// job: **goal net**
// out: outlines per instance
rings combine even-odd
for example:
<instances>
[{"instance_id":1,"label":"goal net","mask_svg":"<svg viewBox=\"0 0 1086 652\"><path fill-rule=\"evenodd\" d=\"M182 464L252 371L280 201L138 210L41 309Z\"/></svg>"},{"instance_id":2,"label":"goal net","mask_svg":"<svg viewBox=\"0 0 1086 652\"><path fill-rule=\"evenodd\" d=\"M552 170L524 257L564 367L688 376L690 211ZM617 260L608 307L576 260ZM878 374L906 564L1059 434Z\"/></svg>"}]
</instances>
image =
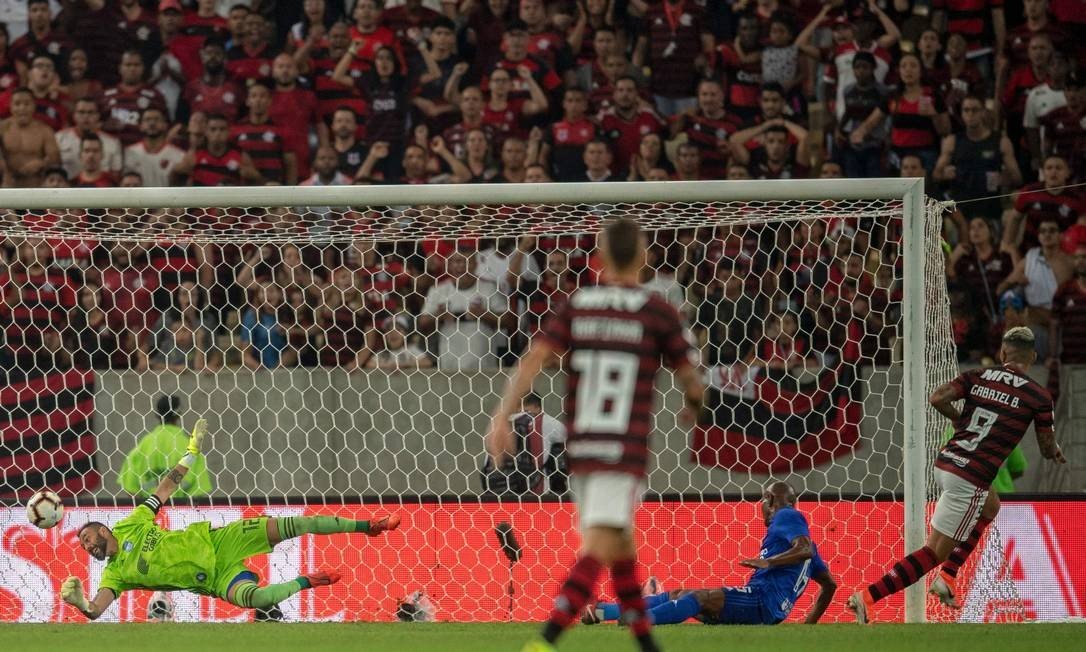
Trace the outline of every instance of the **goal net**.
<instances>
[{"instance_id":1,"label":"goal net","mask_svg":"<svg viewBox=\"0 0 1086 652\"><path fill-rule=\"evenodd\" d=\"M739 559L757 556L764 529L757 503L767 480L786 479L799 491L816 543L844 591L875 579L907 550L922 546L931 488L927 471L944 426L927 408L926 396L956 372L940 245L940 210L924 202L919 181L887 179L861 183L813 181L507 186L179 189L50 192L5 191L0 368L0 498L0 620L62 621L82 618L57 597L61 579L75 574L96 592L103 566L80 550L74 534L88 519L114 524L175 464L187 429L201 415L211 423L205 469L195 469L158 521L173 530L207 519L216 527L240 518L327 513L367 519L398 511L405 520L400 531L376 539L345 535L294 538L250 563L264 581L282 581L316 569L339 568L346 579L330 589L302 592L279 606L287 620L390 620L422 592L440 621L543 620L579 541L564 472L563 370L547 369L515 424L519 453L512 469L486 468L481 437L510 370L549 315L577 288L597 282L596 231L609 217L635 216L650 235L645 281L686 315L703 357L707 407L693 431L676 425L682 395L666 372L659 380L648 493L637 517L640 561L665 588L745 584ZM968 599L987 620L1017 608L1013 585L1003 580L1003 555L994 532L963 573ZM64 524L44 532L29 525L20 504L45 486L66 498ZM173 594L179 620L248 620L253 614L205 596ZM879 620L954 618L927 603L920 585L878 607ZM129 592L105 615L105 620L144 620L149 593ZM792 614L801 619L817 591L811 589ZM826 620L847 618L837 599Z\"/></svg>"}]
</instances>

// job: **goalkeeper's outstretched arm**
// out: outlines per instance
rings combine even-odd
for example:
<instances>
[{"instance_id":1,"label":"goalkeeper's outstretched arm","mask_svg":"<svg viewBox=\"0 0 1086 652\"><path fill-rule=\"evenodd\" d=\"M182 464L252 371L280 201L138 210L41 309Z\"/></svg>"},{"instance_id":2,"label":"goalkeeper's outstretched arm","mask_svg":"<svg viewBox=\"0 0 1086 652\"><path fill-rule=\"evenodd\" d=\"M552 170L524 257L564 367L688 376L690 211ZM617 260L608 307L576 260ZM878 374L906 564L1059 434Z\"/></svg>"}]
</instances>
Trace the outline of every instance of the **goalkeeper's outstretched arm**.
<instances>
[{"instance_id":1,"label":"goalkeeper's outstretched arm","mask_svg":"<svg viewBox=\"0 0 1086 652\"><path fill-rule=\"evenodd\" d=\"M206 432L206 420L201 418L197 420L192 430L185 454L175 467L162 479L154 492L160 503L165 504L181 484L184 477L195 463L197 458L201 453L201 448Z\"/></svg>"},{"instance_id":2,"label":"goalkeeper's outstretched arm","mask_svg":"<svg viewBox=\"0 0 1086 652\"><path fill-rule=\"evenodd\" d=\"M61 596L64 601L74 606L90 620L96 620L112 603L117 598L111 589L105 588L100 589L93 600L88 600L84 594L82 583L78 578L70 577L61 584Z\"/></svg>"}]
</instances>

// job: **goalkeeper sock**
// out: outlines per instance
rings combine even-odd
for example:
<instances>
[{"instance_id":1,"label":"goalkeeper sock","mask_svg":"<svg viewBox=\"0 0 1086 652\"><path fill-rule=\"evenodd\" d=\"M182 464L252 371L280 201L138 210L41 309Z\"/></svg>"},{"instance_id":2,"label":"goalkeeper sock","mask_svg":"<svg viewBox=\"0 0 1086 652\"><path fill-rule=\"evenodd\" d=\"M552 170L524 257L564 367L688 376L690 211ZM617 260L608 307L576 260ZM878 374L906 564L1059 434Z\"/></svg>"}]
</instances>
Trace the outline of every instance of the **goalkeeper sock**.
<instances>
[{"instance_id":1,"label":"goalkeeper sock","mask_svg":"<svg viewBox=\"0 0 1086 652\"><path fill-rule=\"evenodd\" d=\"M981 516L966 541L960 542L958 546L953 549L947 560L942 566L942 570L952 578L956 578L958 571L968 557L977 546L987 527L991 524L991 520Z\"/></svg>"},{"instance_id":2,"label":"goalkeeper sock","mask_svg":"<svg viewBox=\"0 0 1086 652\"><path fill-rule=\"evenodd\" d=\"M234 597L234 604L242 607L260 609L268 609L304 589L311 588L308 580L302 576L294 580L277 584L271 584L261 587L249 581L236 590Z\"/></svg>"},{"instance_id":3,"label":"goalkeeper sock","mask_svg":"<svg viewBox=\"0 0 1086 652\"><path fill-rule=\"evenodd\" d=\"M280 517L275 520L281 539L285 540L307 534L332 534L337 533L368 532L370 527L369 521L363 520L358 521L334 516L319 515L310 517Z\"/></svg>"},{"instance_id":4,"label":"goalkeeper sock","mask_svg":"<svg viewBox=\"0 0 1086 652\"><path fill-rule=\"evenodd\" d=\"M651 620L657 625L674 624L682 623L700 613L701 607L694 593L689 593L675 600L670 600L653 608L649 612Z\"/></svg>"},{"instance_id":5,"label":"goalkeeper sock","mask_svg":"<svg viewBox=\"0 0 1086 652\"><path fill-rule=\"evenodd\" d=\"M648 616L644 599L641 593L641 583L637 577L636 559L622 559L614 562L611 571L615 591L619 599L619 603L622 610L622 621L628 625L643 649L656 649L650 635L652 623Z\"/></svg>"},{"instance_id":6,"label":"goalkeeper sock","mask_svg":"<svg viewBox=\"0 0 1086 652\"><path fill-rule=\"evenodd\" d=\"M939 564L934 552L929 546L924 547L910 554L894 565L888 573L867 588L867 592L873 601L877 601L902 590L916 582Z\"/></svg>"},{"instance_id":7,"label":"goalkeeper sock","mask_svg":"<svg viewBox=\"0 0 1086 652\"><path fill-rule=\"evenodd\" d=\"M562 586L554 608L542 633L543 639L552 645L561 634L579 615L594 594L598 577L602 569L601 563L593 557L586 555L580 558L571 569L567 579Z\"/></svg>"}]
</instances>

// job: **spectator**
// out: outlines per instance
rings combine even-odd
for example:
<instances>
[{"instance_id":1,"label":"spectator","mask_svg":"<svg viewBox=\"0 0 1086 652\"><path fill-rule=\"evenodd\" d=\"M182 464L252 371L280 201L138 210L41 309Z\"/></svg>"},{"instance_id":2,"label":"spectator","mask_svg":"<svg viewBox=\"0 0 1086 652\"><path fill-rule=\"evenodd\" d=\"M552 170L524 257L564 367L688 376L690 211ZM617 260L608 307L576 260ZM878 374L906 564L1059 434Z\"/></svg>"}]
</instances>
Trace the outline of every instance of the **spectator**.
<instances>
[{"instance_id":1,"label":"spectator","mask_svg":"<svg viewBox=\"0 0 1086 652\"><path fill-rule=\"evenodd\" d=\"M724 104L724 88L717 80L705 79L698 84L696 109L688 113L678 115L671 122L671 131L673 135L686 134L686 142L696 146L699 151L702 177L706 179L724 179L729 155L728 139L739 130L738 121L726 112Z\"/></svg>"},{"instance_id":2,"label":"spectator","mask_svg":"<svg viewBox=\"0 0 1086 652\"><path fill-rule=\"evenodd\" d=\"M4 155L4 177L3 186L7 188L40 186L45 168L61 163L52 128L34 119L34 105L32 92L24 88L18 88L11 95L11 117L0 122L0 142Z\"/></svg>"},{"instance_id":3,"label":"spectator","mask_svg":"<svg viewBox=\"0 0 1086 652\"><path fill-rule=\"evenodd\" d=\"M402 327L394 320L391 326L379 334L379 345L375 353L366 360L365 367L371 369L378 369L386 371L424 369L431 368L435 362L419 347L409 341Z\"/></svg>"},{"instance_id":4,"label":"spectator","mask_svg":"<svg viewBox=\"0 0 1086 652\"><path fill-rule=\"evenodd\" d=\"M501 167L497 174L489 180L493 183L525 183L525 178L527 159L527 145L524 141L517 138L507 138L502 146L500 159Z\"/></svg>"},{"instance_id":5,"label":"spectator","mask_svg":"<svg viewBox=\"0 0 1086 652\"><path fill-rule=\"evenodd\" d=\"M460 60L455 50L456 40L456 27L454 22L442 16L435 16L432 23L426 40L420 42L416 52L409 59L409 77L416 81L418 87L412 103L422 113L427 123L435 133L440 133L452 125L455 120L456 105L445 99L445 91Z\"/></svg>"},{"instance_id":6,"label":"spectator","mask_svg":"<svg viewBox=\"0 0 1086 652\"><path fill-rule=\"evenodd\" d=\"M237 83L227 77L225 65L225 45L220 37L208 37L198 52L203 66L203 73L197 78L192 78L187 81L183 94L183 98L191 111L221 114L232 122L237 119L244 96L242 89Z\"/></svg>"},{"instance_id":7,"label":"spectator","mask_svg":"<svg viewBox=\"0 0 1086 652\"><path fill-rule=\"evenodd\" d=\"M723 43L717 48L718 67L727 85L727 108L744 124L748 124L758 116L762 82L760 27L757 17L749 13L740 16L738 26L738 35L734 43ZM797 43L803 39L802 34Z\"/></svg>"},{"instance_id":8,"label":"spectator","mask_svg":"<svg viewBox=\"0 0 1086 652\"><path fill-rule=\"evenodd\" d=\"M371 144L379 141L388 144L388 154L381 160L380 167L386 181L397 181L407 135L408 92L405 79L400 71L396 52L388 47L378 49L374 55L374 69L355 80L347 74L352 58L358 55L360 44L356 41L340 61L333 73L333 79L340 84L354 84L356 89L361 92L369 107L366 123L367 141ZM355 15L359 15L359 7L374 4L374 0L361 0L356 7Z\"/></svg>"},{"instance_id":9,"label":"spectator","mask_svg":"<svg viewBox=\"0 0 1086 652\"><path fill-rule=\"evenodd\" d=\"M243 361L245 366L254 370L294 366L297 361L297 351L287 348L286 330L280 313L283 312L283 290L272 282L264 282L256 285L250 292L252 299L249 306L242 315L240 325L240 339L244 346Z\"/></svg>"},{"instance_id":10,"label":"spectator","mask_svg":"<svg viewBox=\"0 0 1086 652\"><path fill-rule=\"evenodd\" d=\"M891 126L890 135L891 157L893 166L900 167L901 158L909 154L916 154L922 161L926 170L932 169L937 159L939 138L949 132L949 119L941 97L933 93L931 88L922 85L919 57L912 54L904 54L899 61L898 72L901 84L898 94L890 103Z\"/></svg>"},{"instance_id":11,"label":"spectator","mask_svg":"<svg viewBox=\"0 0 1086 652\"><path fill-rule=\"evenodd\" d=\"M81 171L71 182L71 187L84 188L107 188L116 186L115 180L111 174L102 167L103 155L102 142L96 134L86 134L81 140L80 155Z\"/></svg>"},{"instance_id":12,"label":"spectator","mask_svg":"<svg viewBox=\"0 0 1086 652\"><path fill-rule=\"evenodd\" d=\"M1079 246L1074 252L1074 276L1061 284L1053 297L1051 319L1049 323L1049 339L1051 346L1046 364L1052 374L1058 378L1061 364L1078 365L1086 364L1086 246ZM1059 387L1058 380L1054 383L1050 380L1049 387Z\"/></svg>"},{"instance_id":13,"label":"spectator","mask_svg":"<svg viewBox=\"0 0 1086 652\"><path fill-rule=\"evenodd\" d=\"M1000 322L1000 312L997 308L1000 296L997 291L1005 279L1013 270L1016 259L1006 251L999 249L989 221L979 215L968 221L968 232L952 251L947 264L947 273L950 283L976 299L977 309L975 315L980 317L982 332L996 335L997 342L1003 331ZM989 351L994 351L989 337Z\"/></svg>"},{"instance_id":14,"label":"spectator","mask_svg":"<svg viewBox=\"0 0 1086 652\"><path fill-rule=\"evenodd\" d=\"M614 167L619 174L627 173L630 162L639 149L641 139L648 133L662 133L664 123L652 109L641 105L635 80L629 77L622 77L615 82L612 106L601 113L597 120L604 137L611 141L614 157Z\"/></svg>"},{"instance_id":15,"label":"spectator","mask_svg":"<svg viewBox=\"0 0 1086 652\"><path fill-rule=\"evenodd\" d=\"M1029 63L1019 66L1012 71L999 97L1006 121L1008 134L1014 142L1021 142L1023 134L1023 125L1026 102L1030 91L1041 84L1048 74L1053 50L1050 38L1043 33L1031 38L1029 46Z\"/></svg>"},{"instance_id":16,"label":"spectator","mask_svg":"<svg viewBox=\"0 0 1086 652\"><path fill-rule=\"evenodd\" d=\"M68 109L69 99L59 93L59 83L52 57L38 53L32 60L26 88L32 95L34 106L34 118L50 127L55 132L67 126L69 118ZM0 96L0 116L7 117L11 115L10 103L17 88L10 88Z\"/></svg>"},{"instance_id":17,"label":"spectator","mask_svg":"<svg viewBox=\"0 0 1086 652\"><path fill-rule=\"evenodd\" d=\"M875 58L871 53L865 51L854 54L852 63L855 82L845 89L842 97L843 107L843 117L837 128L835 139L847 176L851 178L868 178L882 176L882 157L889 133L886 117L889 113L888 102L889 91L874 78Z\"/></svg>"},{"instance_id":18,"label":"spectator","mask_svg":"<svg viewBox=\"0 0 1086 652\"><path fill-rule=\"evenodd\" d=\"M153 428L136 443L136 447L128 453L117 477L117 485L139 500L150 497L165 474L171 472L186 451L190 434L180 427L181 418L178 412L181 402L177 397L164 397L154 402L154 412L162 420L162 424ZM174 497L179 498L207 496L213 489L212 482L202 455L198 455L196 460L174 492Z\"/></svg>"},{"instance_id":19,"label":"spectator","mask_svg":"<svg viewBox=\"0 0 1086 652\"><path fill-rule=\"evenodd\" d=\"M1042 159L1041 148L1042 138L1040 121L1053 110L1066 106L1067 102L1065 90L1067 78L1070 72L1070 65L1066 55L1059 51L1054 51L1051 56L1046 80L1029 91L1026 101L1023 121L1030 158L1030 170L1036 171L1040 169Z\"/></svg>"},{"instance_id":20,"label":"spectator","mask_svg":"<svg viewBox=\"0 0 1086 652\"><path fill-rule=\"evenodd\" d=\"M1004 189L1018 186L1023 181L1009 137L988 127L983 100L977 97L966 97L961 106L965 132L946 136L942 142L941 152L932 175L934 179L949 184L949 196L958 202L966 217L979 216L994 222L1000 219L1002 208L997 195Z\"/></svg>"},{"instance_id":21,"label":"spectator","mask_svg":"<svg viewBox=\"0 0 1086 652\"><path fill-rule=\"evenodd\" d=\"M809 175L806 166L797 162L790 154L788 143L788 137L789 133L786 127L779 125L772 125L767 128L763 135L764 146L751 154L748 166L752 179L776 179L805 178Z\"/></svg>"},{"instance_id":22,"label":"spectator","mask_svg":"<svg viewBox=\"0 0 1086 652\"><path fill-rule=\"evenodd\" d=\"M382 49L387 48L393 52L395 61L398 66L403 64L404 59L400 44L392 30L381 24L382 15L384 7L384 0L359 0L355 3L352 16L355 22L350 29L351 46L354 56L372 63L376 61L377 53Z\"/></svg>"},{"instance_id":23,"label":"spectator","mask_svg":"<svg viewBox=\"0 0 1086 652\"><path fill-rule=\"evenodd\" d=\"M158 27L155 11L141 5L140 0L120 0L118 8L123 17L122 21L118 26L130 43L141 48L151 37Z\"/></svg>"},{"instance_id":24,"label":"spectator","mask_svg":"<svg viewBox=\"0 0 1086 652\"><path fill-rule=\"evenodd\" d=\"M320 146L313 161L313 172L310 177L302 181L299 185L306 186L338 186L349 185L353 184L353 178L343 173L338 167L339 161L337 151L331 146Z\"/></svg>"},{"instance_id":25,"label":"spectator","mask_svg":"<svg viewBox=\"0 0 1086 652\"><path fill-rule=\"evenodd\" d=\"M150 328L151 336L144 342L137 370L167 370L177 373L188 371L201 372L213 372L221 368L221 356L213 354L213 342L214 324L209 315L204 312L200 304L200 291L193 281L186 281L180 284L174 297L175 305L164 312L158 322Z\"/></svg>"},{"instance_id":26,"label":"spectator","mask_svg":"<svg viewBox=\"0 0 1086 652\"><path fill-rule=\"evenodd\" d=\"M519 19L524 22L528 38L527 50L529 54L543 61L568 83L572 81L572 69L575 64L574 56L563 34L554 31L551 27L543 0L519 0L518 15Z\"/></svg>"},{"instance_id":27,"label":"spectator","mask_svg":"<svg viewBox=\"0 0 1086 652\"><path fill-rule=\"evenodd\" d=\"M332 139L332 147L335 151L337 156L337 169L346 176L352 179L357 175L358 171L366 157L369 148L357 139L358 128L357 117L352 109L344 107L333 112L330 132Z\"/></svg>"},{"instance_id":28,"label":"spectator","mask_svg":"<svg viewBox=\"0 0 1086 652\"><path fill-rule=\"evenodd\" d=\"M614 25L614 4L612 0L587 0L576 7L576 18L573 28L568 31L566 40L578 66L589 64L600 55L596 37L602 32L608 34L612 42L610 46L605 46L608 55L617 46L624 51L626 42L624 29L620 32ZM582 89L588 85L580 85Z\"/></svg>"},{"instance_id":29,"label":"spectator","mask_svg":"<svg viewBox=\"0 0 1086 652\"><path fill-rule=\"evenodd\" d=\"M169 95L171 108L183 90L186 81L199 78L202 73L200 50L206 38L218 38L186 33L183 27L182 11L179 0L161 0L157 17L157 29L153 30L146 39L137 41L146 66L152 71L152 82L165 96Z\"/></svg>"},{"instance_id":30,"label":"spectator","mask_svg":"<svg viewBox=\"0 0 1086 652\"><path fill-rule=\"evenodd\" d=\"M122 55L128 45L120 26L124 21L124 17L114 5L106 0L83 0L83 3L72 3L64 13L64 32L72 36L76 46L93 55L89 57L88 77L99 80L107 88L116 84L119 79L119 67Z\"/></svg>"},{"instance_id":31,"label":"spectator","mask_svg":"<svg viewBox=\"0 0 1086 652\"><path fill-rule=\"evenodd\" d=\"M68 83L60 87L60 92L67 95L69 102L75 103L82 99L94 100L101 94L103 87L98 80L87 77L88 59L86 52L76 47L69 54L66 66Z\"/></svg>"},{"instance_id":32,"label":"spectator","mask_svg":"<svg viewBox=\"0 0 1086 652\"><path fill-rule=\"evenodd\" d=\"M186 33L197 35L204 38L215 36L224 36L228 30L228 24L225 18L218 14L215 5L217 0L196 0L196 10L185 14L182 24Z\"/></svg>"},{"instance_id":33,"label":"spectator","mask_svg":"<svg viewBox=\"0 0 1086 652\"><path fill-rule=\"evenodd\" d=\"M561 181L579 180L584 174L584 151L588 143L598 137L596 124L586 117L588 102L586 93L581 88L567 88L563 95L563 119L550 125L544 133L542 147L539 159L549 171L552 178Z\"/></svg>"},{"instance_id":34,"label":"spectator","mask_svg":"<svg viewBox=\"0 0 1086 652\"><path fill-rule=\"evenodd\" d=\"M112 330L116 333L122 368L130 368L138 363L137 353L142 349L149 334L151 325L157 322L159 316L154 307L154 296L159 287L159 274L147 264L145 253L140 245L130 241L115 243L109 251L110 256L107 265L101 270L102 304Z\"/></svg>"},{"instance_id":35,"label":"spectator","mask_svg":"<svg viewBox=\"0 0 1086 652\"><path fill-rule=\"evenodd\" d=\"M650 85L656 107L666 117L672 117L696 107L695 87L700 73L705 70L715 51L715 40L710 30L705 10L696 4L691 4L684 0L662 0L645 11L643 31L637 40L632 61L638 67L647 66L652 70ZM620 161L621 166L624 170L627 161Z\"/></svg>"},{"instance_id":36,"label":"spectator","mask_svg":"<svg viewBox=\"0 0 1086 652\"><path fill-rule=\"evenodd\" d=\"M702 172L701 150L696 146L689 142L681 143L676 149L675 164L675 171L671 179L683 181L696 181L705 179Z\"/></svg>"},{"instance_id":37,"label":"spectator","mask_svg":"<svg viewBox=\"0 0 1086 652\"><path fill-rule=\"evenodd\" d=\"M795 27L790 13L784 10L778 10L771 16L768 43L761 51L762 84L773 83L780 85L793 115L800 116L807 114L801 84L808 76L806 59L801 60L795 37ZM819 24L813 20L804 30L814 30Z\"/></svg>"},{"instance_id":38,"label":"spectator","mask_svg":"<svg viewBox=\"0 0 1086 652\"><path fill-rule=\"evenodd\" d=\"M532 95L526 80L518 72L519 68L526 67L537 85L547 94L555 92L562 84L562 79L546 61L530 54L529 50L530 38L527 25L521 19L514 19L507 24L503 40L502 58L498 60L491 70L503 69L508 72L512 81L512 88L509 94L513 100L528 100ZM483 79L482 91L489 91L489 75Z\"/></svg>"},{"instance_id":39,"label":"spectator","mask_svg":"<svg viewBox=\"0 0 1086 652\"><path fill-rule=\"evenodd\" d=\"M593 113L597 113L610 105L613 94L613 82L622 76L629 76L638 81L638 86L642 85L640 70L625 58L624 50L618 45L615 28L607 26L597 29L593 38L594 59L580 64L575 72L573 87L580 88L588 94L590 108Z\"/></svg>"},{"instance_id":40,"label":"spectator","mask_svg":"<svg viewBox=\"0 0 1086 652\"><path fill-rule=\"evenodd\" d=\"M55 134L55 138L59 153L61 163L70 178L77 176L81 170L80 153L82 138L87 135L97 135L102 145L104 166L111 174L118 175L122 169L123 152L120 140L100 130L100 113L96 102L90 99L82 99L75 102L74 125L63 129Z\"/></svg>"},{"instance_id":41,"label":"spectator","mask_svg":"<svg viewBox=\"0 0 1086 652\"><path fill-rule=\"evenodd\" d=\"M584 180L592 182L615 182L623 180L614 176L611 170L612 156L609 147L606 142L597 139L589 142L584 148L583 157L585 169L585 176Z\"/></svg>"},{"instance_id":42,"label":"spectator","mask_svg":"<svg viewBox=\"0 0 1086 652\"><path fill-rule=\"evenodd\" d=\"M1017 262L1013 271L997 288L998 295L1014 287L1020 287L1026 306L1026 323L1037 335L1039 351L1047 356L1049 351L1048 333L1053 297L1058 287L1071 278L1073 273L1073 265L1069 256L1063 252L1060 246L1060 229L1056 219L1043 218L1038 229L1039 246L1029 249L1023 258Z\"/></svg>"},{"instance_id":43,"label":"spectator","mask_svg":"<svg viewBox=\"0 0 1086 652\"><path fill-rule=\"evenodd\" d=\"M19 80L26 80L31 60L40 54L51 57L57 67L61 67L67 63L68 55L73 47L72 43L66 36L51 27L54 15L53 6L49 0L28 0L25 4L27 13L26 20L17 22L11 21L6 23L9 34L9 47L7 56L14 64Z\"/></svg>"},{"instance_id":44,"label":"spectator","mask_svg":"<svg viewBox=\"0 0 1086 652\"><path fill-rule=\"evenodd\" d=\"M1071 171L1070 179L1075 183L1086 179L1086 72L1076 71L1068 75L1065 87L1066 105L1052 110L1041 119L1044 136L1042 151L1063 157Z\"/></svg>"},{"instance_id":45,"label":"spectator","mask_svg":"<svg viewBox=\"0 0 1086 652\"><path fill-rule=\"evenodd\" d=\"M1064 188L1069 182L1071 173L1065 159L1059 156L1050 156L1045 159L1042 169L1042 181L1026 185L1015 195L1013 207L1004 212L1004 229L1003 248L1009 251L1019 251L1031 248L1038 244L1038 230L1041 222L1047 219L1055 220L1061 233L1077 222L1081 216L1086 216L1086 202L1076 188Z\"/></svg>"},{"instance_id":46,"label":"spectator","mask_svg":"<svg viewBox=\"0 0 1086 652\"><path fill-rule=\"evenodd\" d=\"M139 123L142 110L151 106L158 108L165 113L169 110L161 93L144 82L145 65L138 51L128 50L122 55L120 67L120 82L115 86L104 91L100 101L101 111L106 117L103 128L107 132L117 137L125 148L141 139Z\"/></svg>"},{"instance_id":47,"label":"spectator","mask_svg":"<svg viewBox=\"0 0 1086 652\"><path fill-rule=\"evenodd\" d=\"M339 268L332 275L333 282L324 288L322 300L316 311L313 337L318 350L318 361L323 366L338 366L349 372L366 368L366 364L373 355L369 345L374 324L373 306L368 305L359 286L358 276L351 269Z\"/></svg>"},{"instance_id":48,"label":"spectator","mask_svg":"<svg viewBox=\"0 0 1086 652\"><path fill-rule=\"evenodd\" d=\"M291 26L290 35L291 49L295 52L304 47L327 47L327 33L336 20L336 13L328 7L326 0L303 0L301 19Z\"/></svg>"},{"instance_id":49,"label":"spectator","mask_svg":"<svg viewBox=\"0 0 1086 652\"><path fill-rule=\"evenodd\" d=\"M491 162L491 147L487 139L486 132L481 129L473 129L468 132L464 147L463 163L467 169L468 175L467 183L478 183L490 181L497 173Z\"/></svg>"},{"instance_id":50,"label":"spectator","mask_svg":"<svg viewBox=\"0 0 1086 652\"><path fill-rule=\"evenodd\" d=\"M1029 59L1028 51L1032 38L1041 33L1049 38L1055 51L1066 52L1071 40L1066 30L1060 25L1048 19L1048 0L1023 0L1023 17L1026 21L1008 31L1003 50L998 53L1003 68L1010 70L1028 63Z\"/></svg>"},{"instance_id":51,"label":"spectator","mask_svg":"<svg viewBox=\"0 0 1086 652\"><path fill-rule=\"evenodd\" d=\"M978 2L971 0L933 0L931 7L934 11L932 23L941 34L952 33L961 34L966 40L968 48L968 58L975 61L985 78L992 78L992 63L993 53L999 53L1004 49L1006 33L1006 24L1001 0L985 0ZM997 78L1002 75L997 71Z\"/></svg>"},{"instance_id":52,"label":"spectator","mask_svg":"<svg viewBox=\"0 0 1086 652\"><path fill-rule=\"evenodd\" d=\"M479 280L476 276L476 259L473 252L457 251L448 257L446 272L449 278L429 289L419 320L419 330L424 333L436 330L439 338L437 362L440 369L454 371L482 370L495 367L497 362L492 345L501 317L507 311L507 300L493 282Z\"/></svg>"},{"instance_id":53,"label":"spectator","mask_svg":"<svg viewBox=\"0 0 1086 652\"><path fill-rule=\"evenodd\" d=\"M169 186L170 174L174 166L184 158L185 152L167 141L167 132L168 122L161 108L149 107L144 110L140 119L140 130L143 136L141 140L126 148L124 152L127 169L139 173L143 185L149 187Z\"/></svg>"},{"instance_id":54,"label":"spectator","mask_svg":"<svg viewBox=\"0 0 1086 652\"><path fill-rule=\"evenodd\" d=\"M503 68L497 68L489 75L489 85L490 97L484 107L482 123L491 127L494 138L495 147L500 148L506 137L513 136L523 139L528 135L527 121L530 117L546 112L548 108L547 98L527 67L521 66L516 69L516 74L530 94L529 100L510 98L512 84L511 73ZM539 0L526 0L533 3Z\"/></svg>"},{"instance_id":55,"label":"spectator","mask_svg":"<svg viewBox=\"0 0 1086 652\"><path fill-rule=\"evenodd\" d=\"M470 86L461 91L457 103L462 121L445 129L442 135L447 144L458 158L464 158L465 140L469 131L477 129L483 130L488 142L492 144L494 135L492 127L483 121L484 111L484 100L482 92L478 87ZM461 63L457 65L449 84L453 84L460 74L467 69L467 64Z\"/></svg>"},{"instance_id":56,"label":"spectator","mask_svg":"<svg viewBox=\"0 0 1086 652\"><path fill-rule=\"evenodd\" d=\"M326 130L320 137L321 142L327 142L326 127L318 120L316 96L313 92L300 86L298 82L299 71L291 55L283 53L274 58L272 68L272 77L274 84L268 115L270 121L281 130L287 151L293 153L297 166L299 179L309 175L309 161L311 156L309 144L310 131L316 129L319 135L322 129Z\"/></svg>"},{"instance_id":57,"label":"spectator","mask_svg":"<svg viewBox=\"0 0 1086 652\"><path fill-rule=\"evenodd\" d=\"M711 366L728 365L747 359L753 348L753 342L759 338L758 323L760 297L744 292L743 281L732 259L724 258L717 263L708 293L698 310L698 316L695 326L702 348L707 351L706 364Z\"/></svg>"},{"instance_id":58,"label":"spectator","mask_svg":"<svg viewBox=\"0 0 1086 652\"><path fill-rule=\"evenodd\" d=\"M268 113L272 101L271 91L263 81L253 81L248 87L246 105L249 114L245 120L231 128L230 137L234 146L249 157L264 180L284 185L296 185L298 176L298 166L295 153L287 148L282 129L271 121Z\"/></svg>"},{"instance_id":59,"label":"spectator","mask_svg":"<svg viewBox=\"0 0 1086 652\"><path fill-rule=\"evenodd\" d=\"M269 42L266 21L259 13L252 12L245 16L243 23L244 36L240 42L235 40L226 50L226 70L229 77L239 84L245 84L252 80L267 78L272 73L272 62L281 50L274 44ZM363 0L369 3L373 0Z\"/></svg>"},{"instance_id":60,"label":"spectator","mask_svg":"<svg viewBox=\"0 0 1086 652\"><path fill-rule=\"evenodd\" d=\"M180 185L180 180L187 178L188 185L205 186L240 185L244 181L257 186L266 182L247 154L231 146L229 124L226 118L220 115L214 114L207 117L206 138L206 147L189 151L173 168L170 173L172 185Z\"/></svg>"},{"instance_id":61,"label":"spectator","mask_svg":"<svg viewBox=\"0 0 1086 652\"><path fill-rule=\"evenodd\" d=\"M78 291L78 306L72 318L72 326L76 335L76 353L74 357L74 366L87 369L108 369L116 366L126 366L118 359L120 351L117 335L110 325L100 301L100 288L96 283L87 282Z\"/></svg>"},{"instance_id":62,"label":"spectator","mask_svg":"<svg viewBox=\"0 0 1086 652\"><path fill-rule=\"evenodd\" d=\"M665 173L664 180L668 180L673 170L673 166L667 157L662 140L659 134L654 132L649 132L642 137L638 150L631 160L627 179L631 181L649 180L650 172L654 169L662 169Z\"/></svg>"},{"instance_id":63,"label":"spectator","mask_svg":"<svg viewBox=\"0 0 1086 652\"><path fill-rule=\"evenodd\" d=\"M467 23L464 33L464 38L468 45L473 47L475 60L472 67L478 71L490 71L501 57L508 23L513 19L512 3L508 0L486 0L482 2L476 1L468 4L471 8L468 12Z\"/></svg>"}]
</instances>

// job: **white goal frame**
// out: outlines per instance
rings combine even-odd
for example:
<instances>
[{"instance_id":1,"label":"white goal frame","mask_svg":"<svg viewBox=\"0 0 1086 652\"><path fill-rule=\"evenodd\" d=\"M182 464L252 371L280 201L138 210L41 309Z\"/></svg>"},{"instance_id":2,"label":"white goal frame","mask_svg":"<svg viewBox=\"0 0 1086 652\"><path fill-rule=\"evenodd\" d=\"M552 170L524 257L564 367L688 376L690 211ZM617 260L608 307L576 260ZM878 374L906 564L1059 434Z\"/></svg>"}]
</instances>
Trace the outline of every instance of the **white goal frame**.
<instances>
[{"instance_id":1,"label":"white goal frame","mask_svg":"<svg viewBox=\"0 0 1086 652\"><path fill-rule=\"evenodd\" d=\"M903 417L904 552L922 547L925 540L929 469L927 444L928 409L926 392L925 217L924 179L879 178L865 179L593 183L395 186L249 187L188 187L84 189L0 189L0 206L9 209L51 209L166 208L284 206L388 206L431 204L464 205L493 204L538 204L755 201L892 200L903 201L903 250L904 262L902 311L903 367ZM905 590L905 622L925 622L925 583L919 582ZM290 234L269 234L267 242L290 241ZM125 239L123 234L94 233L95 239ZM328 241L365 237L353 233L343 238L331 233ZM68 238L81 237L77 229L66 231ZM197 233L193 241L215 241ZM40 236L48 234L26 231L25 235ZM19 231L3 224L5 232Z\"/></svg>"}]
</instances>

